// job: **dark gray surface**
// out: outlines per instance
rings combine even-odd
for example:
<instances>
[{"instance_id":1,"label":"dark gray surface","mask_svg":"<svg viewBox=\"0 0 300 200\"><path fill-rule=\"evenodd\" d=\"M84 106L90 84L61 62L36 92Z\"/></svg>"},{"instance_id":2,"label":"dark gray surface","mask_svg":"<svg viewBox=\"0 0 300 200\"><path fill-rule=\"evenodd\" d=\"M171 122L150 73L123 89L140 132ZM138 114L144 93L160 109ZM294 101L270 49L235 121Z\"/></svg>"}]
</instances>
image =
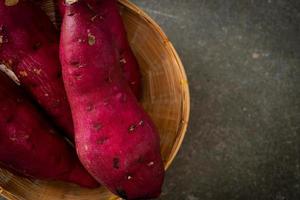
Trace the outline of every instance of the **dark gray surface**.
<instances>
[{"instance_id":1,"label":"dark gray surface","mask_svg":"<svg viewBox=\"0 0 300 200\"><path fill-rule=\"evenodd\" d=\"M191 96L191 118L189 128L182 148L167 174L165 185L161 199L167 200L230 199L300 199L300 142L299 137L300 107L300 0L293 0L158 0L133 0L159 23L175 46L183 61L189 80Z\"/></svg>"}]
</instances>

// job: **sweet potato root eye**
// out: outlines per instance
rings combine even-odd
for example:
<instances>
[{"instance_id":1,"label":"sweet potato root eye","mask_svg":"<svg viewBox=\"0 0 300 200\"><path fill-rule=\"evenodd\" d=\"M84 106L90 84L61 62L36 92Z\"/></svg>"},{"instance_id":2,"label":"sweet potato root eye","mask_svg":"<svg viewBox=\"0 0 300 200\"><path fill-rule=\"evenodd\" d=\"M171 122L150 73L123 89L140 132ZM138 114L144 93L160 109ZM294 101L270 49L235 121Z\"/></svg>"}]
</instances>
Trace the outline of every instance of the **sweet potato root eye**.
<instances>
[{"instance_id":1,"label":"sweet potato root eye","mask_svg":"<svg viewBox=\"0 0 300 200\"><path fill-rule=\"evenodd\" d=\"M102 127L101 123L97 122L96 121L93 125L93 127L96 131L97 133Z\"/></svg>"},{"instance_id":2,"label":"sweet potato root eye","mask_svg":"<svg viewBox=\"0 0 300 200\"><path fill-rule=\"evenodd\" d=\"M113 168L118 169L120 168L119 163L119 161L120 163L119 158L115 157L113 160Z\"/></svg>"},{"instance_id":3,"label":"sweet potato root eye","mask_svg":"<svg viewBox=\"0 0 300 200\"><path fill-rule=\"evenodd\" d=\"M96 43L96 37L90 33L88 35L88 43L91 47L92 46Z\"/></svg>"},{"instance_id":4,"label":"sweet potato root eye","mask_svg":"<svg viewBox=\"0 0 300 200\"><path fill-rule=\"evenodd\" d=\"M73 12L68 12L67 15L68 16L70 17L75 15L75 13Z\"/></svg>"},{"instance_id":5,"label":"sweet potato root eye","mask_svg":"<svg viewBox=\"0 0 300 200\"><path fill-rule=\"evenodd\" d=\"M97 144L103 145L108 139L108 137L102 136L97 140Z\"/></svg>"},{"instance_id":6,"label":"sweet potato root eye","mask_svg":"<svg viewBox=\"0 0 300 200\"><path fill-rule=\"evenodd\" d=\"M134 124L132 125L128 128L129 133L133 133L137 126Z\"/></svg>"},{"instance_id":7,"label":"sweet potato root eye","mask_svg":"<svg viewBox=\"0 0 300 200\"><path fill-rule=\"evenodd\" d=\"M34 44L33 44L32 48L35 52L36 51L41 48L41 44L42 43L38 42Z\"/></svg>"}]
</instances>

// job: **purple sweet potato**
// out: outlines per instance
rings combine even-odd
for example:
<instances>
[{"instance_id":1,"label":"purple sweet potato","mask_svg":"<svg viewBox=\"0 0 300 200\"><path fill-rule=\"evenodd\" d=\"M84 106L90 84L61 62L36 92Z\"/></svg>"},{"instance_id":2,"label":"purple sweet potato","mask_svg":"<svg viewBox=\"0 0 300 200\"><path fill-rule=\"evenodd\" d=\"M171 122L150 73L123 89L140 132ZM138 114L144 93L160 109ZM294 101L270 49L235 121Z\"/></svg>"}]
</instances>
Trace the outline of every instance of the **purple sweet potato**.
<instances>
[{"instance_id":1,"label":"purple sweet potato","mask_svg":"<svg viewBox=\"0 0 300 200\"><path fill-rule=\"evenodd\" d=\"M15 83L2 73L0 71L0 159L0 166L9 170L16 174L31 178L35 178L45 180L57 180L75 183L85 187L96 188L98 184L85 170L79 161L73 149L62 137L57 135L56 131L52 127L36 109L25 95Z\"/></svg>"},{"instance_id":2,"label":"purple sweet potato","mask_svg":"<svg viewBox=\"0 0 300 200\"><path fill-rule=\"evenodd\" d=\"M164 177L164 168L160 152L160 142L158 132L150 118L138 103L129 86L123 77L119 59L119 52L112 42L111 32L101 25L101 18L91 19L96 15L88 4L84 1L78 1L66 6L66 11L62 26L60 49L63 77L74 120L75 132L75 141L77 152L81 161L90 174L114 193L126 199L153 198L159 196ZM81 43L85 39L88 43Z\"/></svg>"},{"instance_id":3,"label":"purple sweet potato","mask_svg":"<svg viewBox=\"0 0 300 200\"><path fill-rule=\"evenodd\" d=\"M45 110L72 140L73 136L73 125L71 113L64 87L61 75L61 68L58 51L59 51L59 35L48 18L39 8L35 6L29 1L21 0L17 1L9 0L0 0L0 63L4 64L14 71L19 79L22 85Z\"/></svg>"},{"instance_id":4,"label":"purple sweet potato","mask_svg":"<svg viewBox=\"0 0 300 200\"><path fill-rule=\"evenodd\" d=\"M90 20L100 19L102 22L99 26L100 29L108 29L112 35L113 41L117 48L119 52L120 56L119 60L122 68L123 69L123 73L131 89L135 95L138 99L141 97L141 93L142 89L141 84L141 76L138 63L130 47L128 42L124 25L118 9L117 2L116 0L85 0L88 4L91 9L94 13L94 16ZM59 8L61 13L64 14L65 4L65 0L60 0Z\"/></svg>"}]
</instances>

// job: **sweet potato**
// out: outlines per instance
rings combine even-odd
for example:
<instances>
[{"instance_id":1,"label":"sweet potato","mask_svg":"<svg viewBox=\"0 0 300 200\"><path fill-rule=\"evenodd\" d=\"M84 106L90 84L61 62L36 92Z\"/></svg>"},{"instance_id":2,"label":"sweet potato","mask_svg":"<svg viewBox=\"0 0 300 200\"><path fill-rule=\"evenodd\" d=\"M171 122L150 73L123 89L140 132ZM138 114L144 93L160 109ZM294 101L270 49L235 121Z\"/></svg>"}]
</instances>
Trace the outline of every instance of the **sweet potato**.
<instances>
[{"instance_id":1,"label":"sweet potato","mask_svg":"<svg viewBox=\"0 0 300 200\"><path fill-rule=\"evenodd\" d=\"M63 77L74 120L76 149L81 161L90 174L114 193L126 199L133 199L157 197L160 193L164 177L164 169L160 151L160 142L158 133L151 119L139 105L137 100L131 91L126 81L123 77L119 61L119 52L113 44L110 32L103 26L101 18L92 19L95 15L92 8L83 1L79 1L66 5L66 11L62 26L60 49L60 56L62 64ZM81 43L85 39L88 43Z\"/></svg>"},{"instance_id":2,"label":"sweet potato","mask_svg":"<svg viewBox=\"0 0 300 200\"><path fill-rule=\"evenodd\" d=\"M141 97L141 90L142 92L141 83L141 76L139 66L135 57L128 42L124 25L118 9L117 2L116 0L85 0L94 13L94 17L89 20L95 20L98 18L103 21L99 26L100 29L108 29L112 35L113 41L117 48L119 52L120 56L120 62L125 78L129 84L130 88L138 99ZM65 0L60 0L60 11L63 15L65 7Z\"/></svg>"},{"instance_id":3,"label":"sweet potato","mask_svg":"<svg viewBox=\"0 0 300 200\"><path fill-rule=\"evenodd\" d=\"M1 72L0 73L0 158L0 166L20 175L27 177L45 180L58 180L75 183L82 186L93 188L98 186L98 183L85 171L72 148L62 137L58 136L56 131L52 127L37 110L16 84Z\"/></svg>"},{"instance_id":4,"label":"sweet potato","mask_svg":"<svg viewBox=\"0 0 300 200\"><path fill-rule=\"evenodd\" d=\"M71 139L73 138L73 125L71 113L64 88L61 73L61 68L58 51L59 51L59 36L53 25L45 14L39 8L35 6L29 1L21 0L17 1L13 0L0 0L0 63L4 64L14 71L19 79L22 85L46 111Z\"/></svg>"}]
</instances>

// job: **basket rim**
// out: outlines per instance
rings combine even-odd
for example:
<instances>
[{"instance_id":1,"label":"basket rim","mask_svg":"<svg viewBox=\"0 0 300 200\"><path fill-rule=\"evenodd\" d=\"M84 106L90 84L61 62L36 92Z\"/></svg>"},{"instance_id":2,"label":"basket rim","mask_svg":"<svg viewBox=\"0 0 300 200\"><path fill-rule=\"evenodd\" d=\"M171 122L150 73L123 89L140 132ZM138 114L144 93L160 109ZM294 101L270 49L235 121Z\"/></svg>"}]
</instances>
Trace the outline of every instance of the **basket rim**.
<instances>
[{"instance_id":1,"label":"basket rim","mask_svg":"<svg viewBox=\"0 0 300 200\"><path fill-rule=\"evenodd\" d=\"M165 165L165 170L168 169L178 153L179 150L182 145L184 137L185 137L190 116L190 97L189 86L187 76L184 67L180 58L175 48L162 29L148 14L136 5L128 0L118 0L118 3L125 7L136 14L144 20L148 22L148 25L152 27L159 35L164 43L166 48L171 54L174 58L179 68L180 73L182 77L181 87L183 94L182 93L183 98L181 104L181 123L177 131L177 135L176 139L169 156ZM0 186L0 197L3 197L9 200L17 200L24 199L11 193ZM115 197L110 200L121 200L121 198Z\"/></svg>"},{"instance_id":2,"label":"basket rim","mask_svg":"<svg viewBox=\"0 0 300 200\"><path fill-rule=\"evenodd\" d=\"M25 198L22 198L13 194L10 192L6 190L0 186L0 197L3 197L8 200L22 200Z\"/></svg>"}]
</instances>

